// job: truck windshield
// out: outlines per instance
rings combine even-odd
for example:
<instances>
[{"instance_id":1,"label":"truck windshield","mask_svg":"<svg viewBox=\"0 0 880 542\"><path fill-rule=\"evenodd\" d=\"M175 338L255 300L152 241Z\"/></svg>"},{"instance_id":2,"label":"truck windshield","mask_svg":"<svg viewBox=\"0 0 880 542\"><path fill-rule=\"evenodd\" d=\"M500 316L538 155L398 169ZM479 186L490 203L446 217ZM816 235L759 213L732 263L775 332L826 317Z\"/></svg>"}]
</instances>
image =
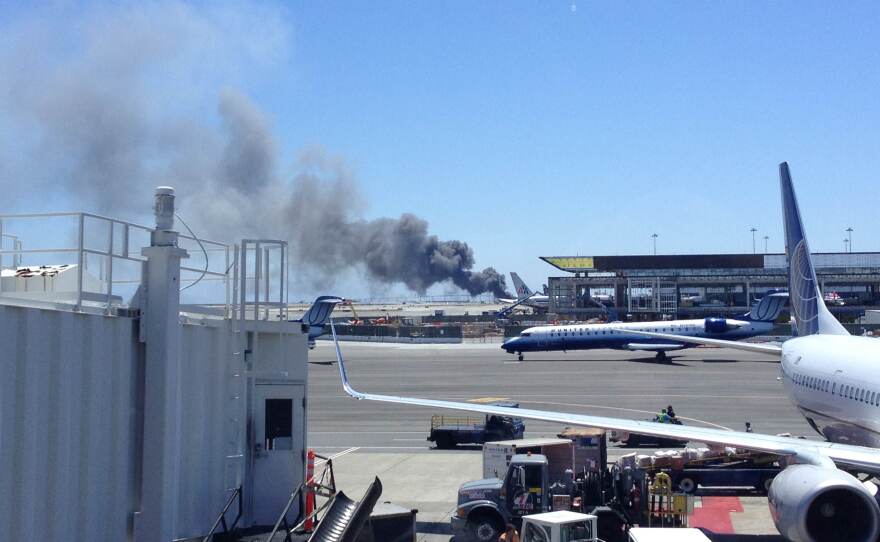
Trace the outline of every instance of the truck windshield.
<instances>
[{"instance_id":1,"label":"truck windshield","mask_svg":"<svg viewBox=\"0 0 880 542\"><path fill-rule=\"evenodd\" d=\"M585 520L580 522L570 523L561 526L560 535L560 542L569 542L588 541L593 540L590 526Z\"/></svg>"}]
</instances>

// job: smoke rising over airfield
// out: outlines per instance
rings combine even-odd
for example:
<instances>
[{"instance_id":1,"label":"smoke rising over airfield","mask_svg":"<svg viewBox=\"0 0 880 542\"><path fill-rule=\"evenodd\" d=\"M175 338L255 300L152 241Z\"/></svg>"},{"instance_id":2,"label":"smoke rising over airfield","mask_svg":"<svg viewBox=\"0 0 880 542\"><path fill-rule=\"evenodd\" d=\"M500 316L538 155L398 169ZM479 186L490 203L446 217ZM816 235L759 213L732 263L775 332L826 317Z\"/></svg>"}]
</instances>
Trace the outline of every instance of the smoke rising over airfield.
<instances>
[{"instance_id":1,"label":"smoke rising over airfield","mask_svg":"<svg viewBox=\"0 0 880 542\"><path fill-rule=\"evenodd\" d=\"M447 281L472 294L488 292L504 296L505 278L492 268L474 272L474 251L463 241L443 240L429 233L428 222L412 214L368 220L361 217L366 204L345 161L315 146L299 153L292 175L280 174L282 152L266 115L236 87L239 68L271 64L284 57L288 39L284 13L263 7L213 5L198 9L178 1L101 7L84 13L45 16L0 26L0 73L11 75L0 80L0 183L7 194L19 195L63 192L80 207L122 217L141 212L156 185L173 185L178 191L180 212L201 236L226 241L243 236L282 237L289 240L298 278L309 277L314 285L328 286L339 273L352 268L363 270L368 280L389 285L400 283L417 293Z\"/></svg>"}]
</instances>

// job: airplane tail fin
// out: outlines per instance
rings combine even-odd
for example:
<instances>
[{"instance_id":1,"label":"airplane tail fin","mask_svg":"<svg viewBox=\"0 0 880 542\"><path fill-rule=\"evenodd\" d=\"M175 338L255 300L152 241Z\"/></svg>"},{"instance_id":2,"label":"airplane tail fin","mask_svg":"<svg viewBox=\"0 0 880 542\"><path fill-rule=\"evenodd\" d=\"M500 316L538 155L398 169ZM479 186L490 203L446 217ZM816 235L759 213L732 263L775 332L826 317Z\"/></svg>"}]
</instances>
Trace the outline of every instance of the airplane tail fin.
<instances>
[{"instance_id":1,"label":"airplane tail fin","mask_svg":"<svg viewBox=\"0 0 880 542\"><path fill-rule=\"evenodd\" d=\"M337 303L341 303L344 299L334 296L319 296L301 319L302 322L311 326L321 326L327 323Z\"/></svg>"},{"instance_id":2,"label":"airplane tail fin","mask_svg":"<svg viewBox=\"0 0 880 542\"><path fill-rule=\"evenodd\" d=\"M511 276L515 289L518 300L530 296L533 292L527 287L523 281L516 272L511 272Z\"/></svg>"},{"instance_id":3,"label":"airplane tail fin","mask_svg":"<svg viewBox=\"0 0 880 542\"><path fill-rule=\"evenodd\" d=\"M799 336L818 334L849 335L847 331L826 308L813 265L796 197L791 178L788 164L784 162L779 165L786 247L786 252L789 262L789 294L792 316L796 325L792 327Z\"/></svg>"},{"instance_id":4,"label":"airplane tail fin","mask_svg":"<svg viewBox=\"0 0 880 542\"><path fill-rule=\"evenodd\" d=\"M787 292L768 292L761 298L755 301L751 308L750 312L745 315L746 319L759 322L774 322L784 307L789 296Z\"/></svg>"}]
</instances>

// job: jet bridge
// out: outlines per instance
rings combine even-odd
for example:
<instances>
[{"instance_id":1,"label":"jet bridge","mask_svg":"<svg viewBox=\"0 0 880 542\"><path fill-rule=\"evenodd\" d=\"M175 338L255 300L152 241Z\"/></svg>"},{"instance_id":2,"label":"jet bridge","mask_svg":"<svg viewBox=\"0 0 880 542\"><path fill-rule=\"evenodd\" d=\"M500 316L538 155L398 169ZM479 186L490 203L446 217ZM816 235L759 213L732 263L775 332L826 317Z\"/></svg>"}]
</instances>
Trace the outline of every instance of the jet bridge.
<instances>
[{"instance_id":1,"label":"jet bridge","mask_svg":"<svg viewBox=\"0 0 880 542\"><path fill-rule=\"evenodd\" d=\"M6 471L17 475L0 477L0 521L5 539L65 538L74 530L80 539L166 541L204 535L230 500L239 499L242 526L269 525L305 475L307 370L307 335L300 324L287 322L287 245L284 241L256 239L227 244L176 232L173 189L159 188L155 198L156 225L149 226L89 213L0 214L0 408L7 423L0 424L0 452ZM299 502L290 512L299 515Z\"/></svg>"}]
</instances>

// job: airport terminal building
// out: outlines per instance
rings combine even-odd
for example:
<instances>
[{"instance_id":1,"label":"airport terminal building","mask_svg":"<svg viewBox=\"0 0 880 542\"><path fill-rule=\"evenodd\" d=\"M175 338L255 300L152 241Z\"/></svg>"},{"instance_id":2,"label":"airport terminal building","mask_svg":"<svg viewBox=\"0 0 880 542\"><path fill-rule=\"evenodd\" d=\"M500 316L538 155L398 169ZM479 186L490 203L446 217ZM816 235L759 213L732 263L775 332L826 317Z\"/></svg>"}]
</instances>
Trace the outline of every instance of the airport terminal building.
<instances>
[{"instance_id":1,"label":"airport terminal building","mask_svg":"<svg viewBox=\"0 0 880 542\"><path fill-rule=\"evenodd\" d=\"M698 317L710 314L734 314L746 312L750 299L761 296L768 290L787 287L787 262L784 254L705 254L701 255L564 256L547 256L540 259L569 275L548 277L549 312L564 318L580 318L597 314L598 305L592 300L600 296L619 312L632 315L633 319L647 319L667 316ZM813 253L817 275L829 307L842 321L851 320L863 314L865 309L880 306L880 252L854 252L850 253Z\"/></svg>"}]
</instances>

